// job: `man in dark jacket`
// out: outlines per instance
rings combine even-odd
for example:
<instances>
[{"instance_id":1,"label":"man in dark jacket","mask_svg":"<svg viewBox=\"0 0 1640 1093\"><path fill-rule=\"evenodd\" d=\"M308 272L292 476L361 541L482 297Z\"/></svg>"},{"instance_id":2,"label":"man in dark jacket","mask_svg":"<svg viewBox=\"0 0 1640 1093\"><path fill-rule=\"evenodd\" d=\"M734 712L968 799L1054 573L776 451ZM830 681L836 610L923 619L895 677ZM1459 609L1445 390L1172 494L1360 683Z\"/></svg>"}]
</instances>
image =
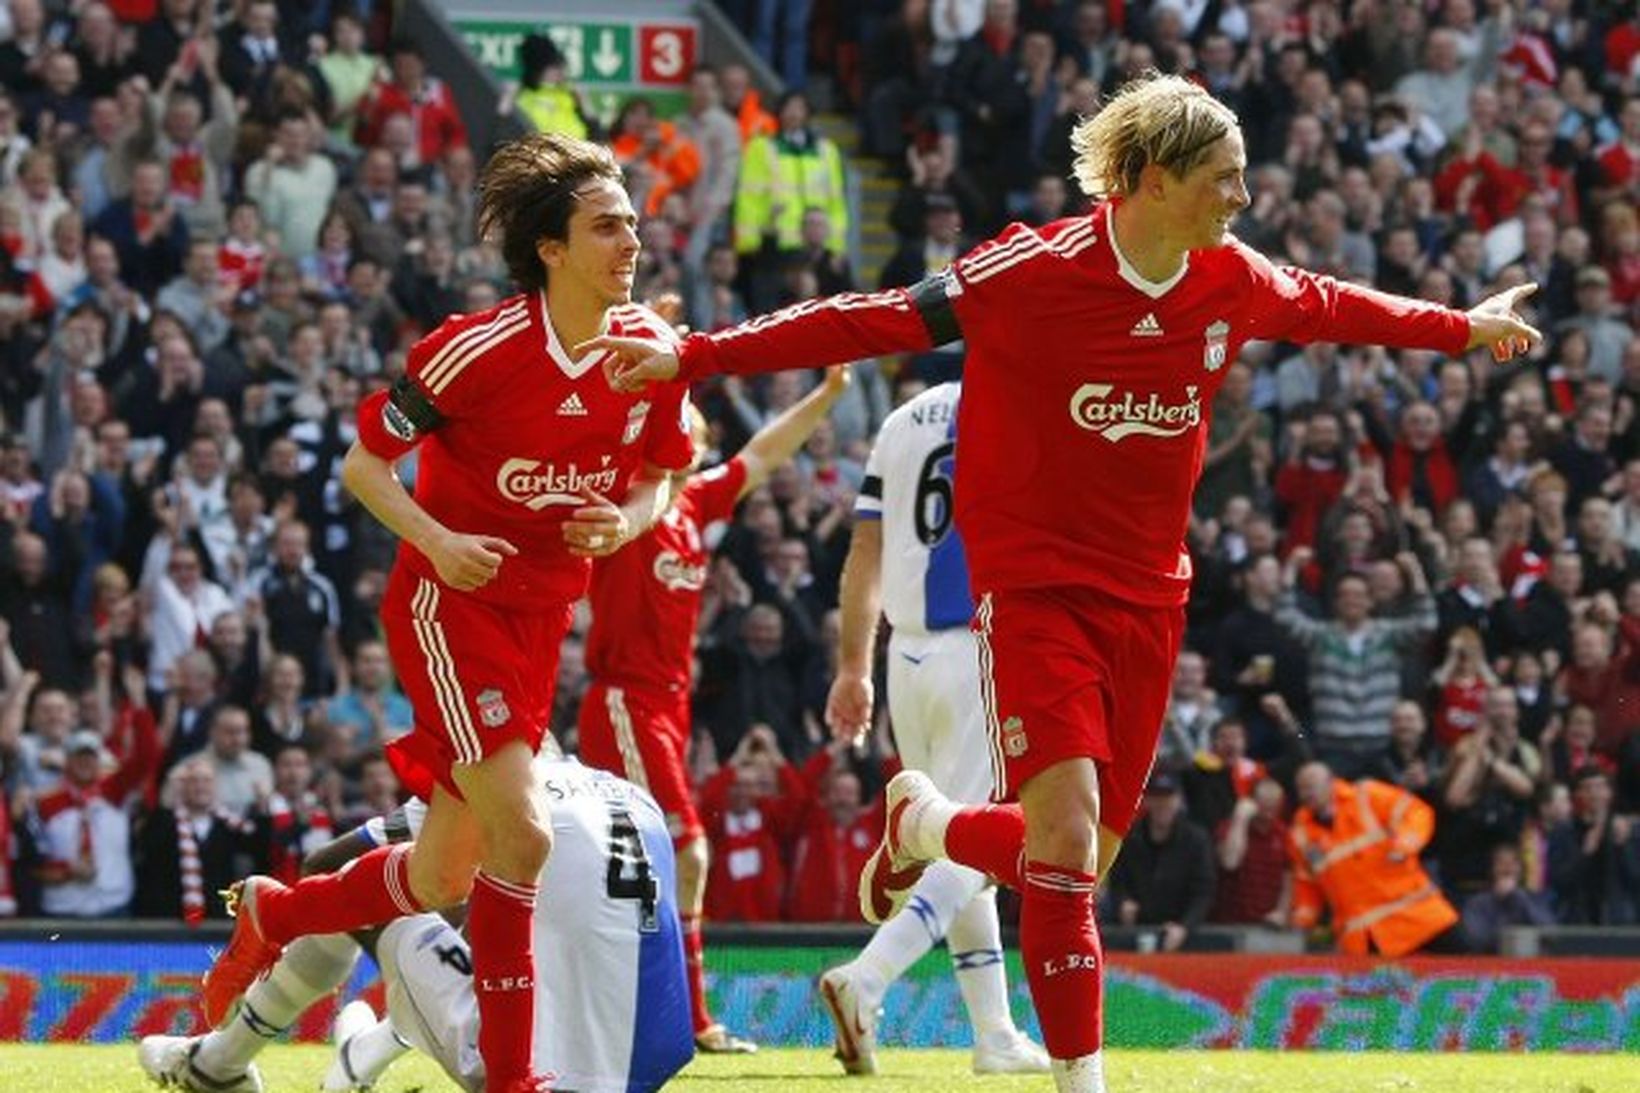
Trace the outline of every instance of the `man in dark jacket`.
<instances>
[{"instance_id":1,"label":"man in dark jacket","mask_svg":"<svg viewBox=\"0 0 1640 1093\"><path fill-rule=\"evenodd\" d=\"M1206 833L1184 815L1179 782L1171 773L1154 774L1144 793L1141 820L1130 833L1110 875L1110 898L1122 925L1160 926L1162 951L1176 951L1185 943L1191 931L1202 924L1212 904L1216 878L1211 841Z\"/></svg>"}]
</instances>

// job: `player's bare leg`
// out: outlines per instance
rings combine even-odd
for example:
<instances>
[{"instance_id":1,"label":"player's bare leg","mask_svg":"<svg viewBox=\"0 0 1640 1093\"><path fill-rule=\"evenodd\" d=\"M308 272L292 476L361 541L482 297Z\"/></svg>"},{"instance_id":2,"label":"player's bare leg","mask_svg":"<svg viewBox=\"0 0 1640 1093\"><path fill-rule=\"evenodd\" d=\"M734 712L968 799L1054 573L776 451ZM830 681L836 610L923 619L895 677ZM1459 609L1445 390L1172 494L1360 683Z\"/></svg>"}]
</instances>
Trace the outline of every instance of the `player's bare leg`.
<instances>
[{"instance_id":1,"label":"player's bare leg","mask_svg":"<svg viewBox=\"0 0 1640 1093\"><path fill-rule=\"evenodd\" d=\"M1058 762L1030 779L1021 788L1020 801L1025 821L1025 860L1022 879L1021 952L1059 1093L1103 1093L1102 1051L1104 959L1094 911L1095 871L1101 856L1097 771L1092 759L1081 758Z\"/></svg>"},{"instance_id":2,"label":"player's bare leg","mask_svg":"<svg viewBox=\"0 0 1640 1093\"><path fill-rule=\"evenodd\" d=\"M705 835L700 835L677 847L675 852L677 901L682 929L696 1046L699 1051L711 1054L748 1054L757 1051L757 1044L735 1035L711 1017L705 998L703 947L701 923L710 858L710 847Z\"/></svg>"},{"instance_id":3,"label":"player's bare leg","mask_svg":"<svg viewBox=\"0 0 1640 1093\"><path fill-rule=\"evenodd\" d=\"M538 878L551 850L551 823L547 795L533 771L531 748L521 740L513 740L479 763L453 766L452 775L467 801L481 835L482 855L472 886L468 930L472 945L474 984L480 1011L479 1049L486 1065L487 1085L496 1092L533 1089L534 963L532 926ZM437 862L426 867L437 871Z\"/></svg>"}]
</instances>

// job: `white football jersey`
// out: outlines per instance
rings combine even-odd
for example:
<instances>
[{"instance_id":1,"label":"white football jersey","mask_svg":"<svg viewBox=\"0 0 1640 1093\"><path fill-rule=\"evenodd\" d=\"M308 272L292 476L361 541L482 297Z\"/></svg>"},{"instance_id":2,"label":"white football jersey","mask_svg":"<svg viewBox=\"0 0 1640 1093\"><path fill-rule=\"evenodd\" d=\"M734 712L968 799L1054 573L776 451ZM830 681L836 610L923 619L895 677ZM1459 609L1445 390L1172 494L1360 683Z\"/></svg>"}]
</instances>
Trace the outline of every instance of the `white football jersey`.
<instances>
[{"instance_id":1,"label":"white football jersey","mask_svg":"<svg viewBox=\"0 0 1640 1093\"><path fill-rule=\"evenodd\" d=\"M856 518L881 520L883 548L882 597L884 613L896 632L926 634L969 624L973 611L965 550L953 522L953 487L957 410L962 385L951 382L931 388L895 410L884 423L868 461L865 479L855 505Z\"/></svg>"},{"instance_id":2,"label":"white football jersey","mask_svg":"<svg viewBox=\"0 0 1640 1093\"><path fill-rule=\"evenodd\" d=\"M676 908L673 848L663 812L647 792L622 779L571 760L537 760L536 768L552 807L554 849L542 874L534 921L536 976L535 1067L556 1087L588 1093L642 1093L659 1088L693 1057L693 1030L680 927ZM407 1038L439 1059L449 1074L470 1089L483 1085L477 1050L477 1014L465 942L435 918L413 932L396 937L391 972L407 989L397 993L423 1013L392 1013L396 1026L427 1024L426 1030L406 1028ZM374 826L368 833L376 840L389 833L415 836L423 810L406 808L407 823ZM424 1012L430 999L438 999L439 1018Z\"/></svg>"}]
</instances>

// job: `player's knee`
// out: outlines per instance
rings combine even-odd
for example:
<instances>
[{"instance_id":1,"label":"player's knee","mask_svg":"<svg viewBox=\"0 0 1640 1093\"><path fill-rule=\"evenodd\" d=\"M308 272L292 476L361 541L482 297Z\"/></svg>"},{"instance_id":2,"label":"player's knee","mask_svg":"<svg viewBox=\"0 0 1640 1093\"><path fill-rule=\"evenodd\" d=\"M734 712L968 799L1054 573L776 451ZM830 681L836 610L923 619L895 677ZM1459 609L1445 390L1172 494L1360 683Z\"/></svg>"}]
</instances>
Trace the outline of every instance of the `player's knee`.
<instances>
[{"instance_id":1,"label":"player's knee","mask_svg":"<svg viewBox=\"0 0 1640 1093\"><path fill-rule=\"evenodd\" d=\"M409 863L409 877L412 894L422 907L432 910L453 906L466 900L471 890L475 870L471 864L429 854L412 854Z\"/></svg>"},{"instance_id":2,"label":"player's knee","mask_svg":"<svg viewBox=\"0 0 1640 1093\"><path fill-rule=\"evenodd\" d=\"M1097 823L1094 817L1074 808L1061 811L1050 811L1028 818L1028 854L1032 859L1089 872L1095 867L1098 853Z\"/></svg>"},{"instance_id":3,"label":"player's knee","mask_svg":"<svg viewBox=\"0 0 1640 1093\"><path fill-rule=\"evenodd\" d=\"M1020 792L1026 823L1026 851L1028 859L1084 872L1093 871L1097 863L1100 804L1093 764L1084 760L1056 765L1026 784Z\"/></svg>"},{"instance_id":4,"label":"player's knee","mask_svg":"<svg viewBox=\"0 0 1640 1093\"><path fill-rule=\"evenodd\" d=\"M695 875L704 875L709 866L710 858L710 848L708 840L703 834L686 843L677 850L676 857L680 871L687 869Z\"/></svg>"},{"instance_id":5,"label":"player's knee","mask_svg":"<svg viewBox=\"0 0 1640 1093\"><path fill-rule=\"evenodd\" d=\"M680 895L687 897L704 891L705 880L710 863L710 847L705 835L700 835L676 848L675 854L678 887Z\"/></svg>"},{"instance_id":6,"label":"player's knee","mask_svg":"<svg viewBox=\"0 0 1640 1093\"><path fill-rule=\"evenodd\" d=\"M506 878L521 881L533 881L550 856L553 840L550 820L545 816L531 815L508 827L499 837L487 839L488 851L485 858L485 869Z\"/></svg>"}]
</instances>

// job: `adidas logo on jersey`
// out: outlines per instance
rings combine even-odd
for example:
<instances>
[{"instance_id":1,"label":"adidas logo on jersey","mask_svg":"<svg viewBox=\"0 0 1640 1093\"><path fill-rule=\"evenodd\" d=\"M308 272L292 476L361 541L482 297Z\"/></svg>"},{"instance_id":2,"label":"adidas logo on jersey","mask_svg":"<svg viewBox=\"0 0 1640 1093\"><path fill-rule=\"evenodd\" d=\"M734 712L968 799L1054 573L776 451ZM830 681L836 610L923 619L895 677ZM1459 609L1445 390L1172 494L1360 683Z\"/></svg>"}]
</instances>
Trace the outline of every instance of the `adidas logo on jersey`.
<instances>
[{"instance_id":1,"label":"adidas logo on jersey","mask_svg":"<svg viewBox=\"0 0 1640 1093\"><path fill-rule=\"evenodd\" d=\"M1148 313L1130 329L1130 336L1142 337L1159 336L1164 333L1154 313Z\"/></svg>"},{"instance_id":2,"label":"adidas logo on jersey","mask_svg":"<svg viewBox=\"0 0 1640 1093\"><path fill-rule=\"evenodd\" d=\"M587 416L588 411L576 392L572 392L566 399L561 402L556 412L558 416Z\"/></svg>"}]
</instances>

